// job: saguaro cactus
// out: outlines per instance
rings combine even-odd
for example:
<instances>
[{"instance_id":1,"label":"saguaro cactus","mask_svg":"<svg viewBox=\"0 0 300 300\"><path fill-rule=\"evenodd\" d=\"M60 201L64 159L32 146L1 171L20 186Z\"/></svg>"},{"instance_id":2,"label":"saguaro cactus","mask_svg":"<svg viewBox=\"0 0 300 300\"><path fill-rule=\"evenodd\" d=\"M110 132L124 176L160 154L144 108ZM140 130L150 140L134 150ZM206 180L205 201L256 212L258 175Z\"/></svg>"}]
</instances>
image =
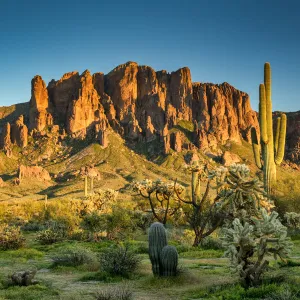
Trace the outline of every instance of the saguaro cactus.
<instances>
[{"instance_id":1,"label":"saguaro cactus","mask_svg":"<svg viewBox=\"0 0 300 300\"><path fill-rule=\"evenodd\" d=\"M166 246L162 249L161 254L161 264L163 273L161 274L164 276L176 276L177 274L178 258L178 254L177 249L173 246Z\"/></svg>"},{"instance_id":2,"label":"saguaro cactus","mask_svg":"<svg viewBox=\"0 0 300 300\"><path fill-rule=\"evenodd\" d=\"M88 195L88 177L86 174L84 177L85 182L84 187L84 194L86 198Z\"/></svg>"},{"instance_id":3,"label":"saguaro cactus","mask_svg":"<svg viewBox=\"0 0 300 300\"><path fill-rule=\"evenodd\" d=\"M191 184L192 188L192 199L194 203L197 203L200 199L200 181L199 172L200 170L199 161L193 161L190 168L192 173L192 180Z\"/></svg>"},{"instance_id":4,"label":"saguaro cactus","mask_svg":"<svg viewBox=\"0 0 300 300\"><path fill-rule=\"evenodd\" d=\"M162 275L163 272L162 269L160 261L160 254L163 248L167 245L167 241L166 232L164 227L163 224L162 224L158 222L154 222L150 227L148 236L149 242L149 256L151 261L153 274L156 275Z\"/></svg>"},{"instance_id":5,"label":"saguaro cactus","mask_svg":"<svg viewBox=\"0 0 300 300\"><path fill-rule=\"evenodd\" d=\"M257 167L263 170L265 191L270 195L276 181L276 165L280 165L284 156L286 133L286 125L287 119L285 114L282 114L277 120L277 124L275 136L275 142L273 135L273 122L272 109L271 86L271 70L269 62L264 64L264 84L260 84L259 91L259 114L260 136L260 143L259 143L255 127L251 129L252 146Z\"/></svg>"}]
</instances>

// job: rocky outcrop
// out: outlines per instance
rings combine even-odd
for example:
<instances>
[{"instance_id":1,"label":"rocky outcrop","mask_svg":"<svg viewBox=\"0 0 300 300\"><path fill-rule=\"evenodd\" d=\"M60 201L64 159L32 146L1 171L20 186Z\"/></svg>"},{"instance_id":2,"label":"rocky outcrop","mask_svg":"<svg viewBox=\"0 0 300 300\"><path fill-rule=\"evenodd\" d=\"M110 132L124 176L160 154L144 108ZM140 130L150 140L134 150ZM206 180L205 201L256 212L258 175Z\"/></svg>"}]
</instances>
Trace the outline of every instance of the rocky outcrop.
<instances>
[{"instance_id":1,"label":"rocky outcrop","mask_svg":"<svg viewBox=\"0 0 300 300\"><path fill-rule=\"evenodd\" d=\"M170 88L171 96L170 103L176 110L177 118L185 120L192 121L192 101L193 95L191 75L189 68L185 67L171 73Z\"/></svg>"},{"instance_id":2,"label":"rocky outcrop","mask_svg":"<svg viewBox=\"0 0 300 300\"><path fill-rule=\"evenodd\" d=\"M227 83L224 83L220 85L205 83L193 83L193 119L198 123L194 130L195 141L198 146L204 148L211 146L215 146L218 144L223 144L228 140L240 142L242 137L249 142L251 141L250 134L250 130L252 126L258 129L258 122L256 113L251 109L249 95L236 89Z\"/></svg>"},{"instance_id":3,"label":"rocky outcrop","mask_svg":"<svg viewBox=\"0 0 300 300\"><path fill-rule=\"evenodd\" d=\"M40 181L50 181L51 179L51 178L48 172L43 168L39 166L28 166L20 165L19 167L18 174L18 178L20 182L24 179L34 179Z\"/></svg>"},{"instance_id":4,"label":"rocky outcrop","mask_svg":"<svg viewBox=\"0 0 300 300\"><path fill-rule=\"evenodd\" d=\"M295 163L300 164L300 111L296 112L286 113L287 117L287 124L286 141L286 145L285 158L289 160L293 163ZM274 114L275 118L281 113L275 112ZM274 124L275 126L275 121Z\"/></svg>"},{"instance_id":5,"label":"rocky outcrop","mask_svg":"<svg viewBox=\"0 0 300 300\"><path fill-rule=\"evenodd\" d=\"M222 156L222 164L225 166L229 166L234 163L240 163L241 160L239 156L235 154L228 151L225 151Z\"/></svg>"},{"instance_id":6,"label":"rocky outcrop","mask_svg":"<svg viewBox=\"0 0 300 300\"><path fill-rule=\"evenodd\" d=\"M155 134L155 130L151 120L151 117L149 116L147 117L146 128L146 141L148 142L152 141L156 138Z\"/></svg>"},{"instance_id":7,"label":"rocky outcrop","mask_svg":"<svg viewBox=\"0 0 300 300\"><path fill-rule=\"evenodd\" d=\"M30 122L29 128L38 130L36 131L41 131L47 126L53 124L53 120L52 116L50 112L48 92L46 85L41 76L37 75L32 79L31 86L31 96L30 103L29 124Z\"/></svg>"},{"instance_id":8,"label":"rocky outcrop","mask_svg":"<svg viewBox=\"0 0 300 300\"><path fill-rule=\"evenodd\" d=\"M96 139L102 147L106 148L108 145L108 138L107 121L103 118L95 125Z\"/></svg>"},{"instance_id":9,"label":"rocky outcrop","mask_svg":"<svg viewBox=\"0 0 300 300\"><path fill-rule=\"evenodd\" d=\"M116 109L116 116L118 120L122 123L126 124L130 121L128 120L130 112L135 113L135 103L137 99L137 79L138 67L137 63L133 62L128 62L128 63L121 65L117 67L105 76L105 89L106 93L110 96Z\"/></svg>"},{"instance_id":10,"label":"rocky outcrop","mask_svg":"<svg viewBox=\"0 0 300 300\"><path fill-rule=\"evenodd\" d=\"M161 135L161 139L163 143L163 154L167 155L168 154L170 153L171 145L170 136L169 131L167 125L166 125L163 130Z\"/></svg>"},{"instance_id":11,"label":"rocky outcrop","mask_svg":"<svg viewBox=\"0 0 300 300\"><path fill-rule=\"evenodd\" d=\"M95 128L96 124L98 124L102 118L107 119L104 113L104 109L100 101L104 91L104 81L102 73L96 73L93 77L87 69L80 76L78 72L66 73L59 81L51 81L48 87L50 102L52 103L54 112L54 119L55 123L62 124L66 127L68 133L75 137L79 137L84 138L89 130Z\"/></svg>"},{"instance_id":12,"label":"rocky outcrop","mask_svg":"<svg viewBox=\"0 0 300 300\"><path fill-rule=\"evenodd\" d=\"M11 146L11 128L10 123L7 122L4 126L3 126L1 135L0 136L0 147L2 148L6 148Z\"/></svg>"},{"instance_id":13,"label":"rocky outcrop","mask_svg":"<svg viewBox=\"0 0 300 300\"><path fill-rule=\"evenodd\" d=\"M182 137L180 132L178 131L177 131L171 134L171 148L177 152L181 152L182 150Z\"/></svg>"},{"instance_id":14,"label":"rocky outcrop","mask_svg":"<svg viewBox=\"0 0 300 300\"><path fill-rule=\"evenodd\" d=\"M92 75L87 69L80 75L77 71L66 73L58 81L52 80L47 87L40 76L35 76L32 81L32 90L29 119L30 128L38 131L42 131L49 126L59 126L61 131L65 129L69 135L75 138L84 138L90 133L105 148L108 144L107 134L109 126L131 142L140 141L150 142L157 138L161 141L161 151L168 154L171 148L178 152L183 149L192 149L196 146L203 149L225 143L229 140L240 142L242 138L250 142L250 130L252 126L259 128L256 113L251 109L249 97L246 93L237 90L225 82L219 85L208 83L192 83L191 74L189 68L185 67L171 73L163 70L157 72L148 66L140 66L134 62L129 62L117 67L105 76L101 71ZM187 123L194 122L194 128L193 137L187 142L182 134L173 130L171 135L168 131L177 126L181 119ZM27 140L25 132L27 128L18 121L18 126L11 125L11 140L24 146Z\"/></svg>"},{"instance_id":15,"label":"rocky outcrop","mask_svg":"<svg viewBox=\"0 0 300 300\"><path fill-rule=\"evenodd\" d=\"M24 119L22 114L15 122L15 123L11 125L11 141L12 143L17 145L22 148L26 147L28 143L28 129L26 125L24 123Z\"/></svg>"}]
</instances>

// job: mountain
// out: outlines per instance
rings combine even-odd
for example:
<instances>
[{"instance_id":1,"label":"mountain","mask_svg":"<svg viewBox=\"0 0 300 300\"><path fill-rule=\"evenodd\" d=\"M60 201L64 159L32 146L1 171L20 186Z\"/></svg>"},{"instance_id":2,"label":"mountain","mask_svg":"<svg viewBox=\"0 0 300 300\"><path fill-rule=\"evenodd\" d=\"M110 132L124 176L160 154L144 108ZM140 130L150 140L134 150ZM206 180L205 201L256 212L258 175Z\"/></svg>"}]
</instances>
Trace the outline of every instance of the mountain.
<instances>
[{"instance_id":1,"label":"mountain","mask_svg":"<svg viewBox=\"0 0 300 300\"><path fill-rule=\"evenodd\" d=\"M117 67L107 74L99 73L92 74L87 70L80 74L75 71L64 74L59 80L51 80L47 86L41 76L37 75L31 80L31 97L29 103L0 108L0 148L0 174L3 180L2 200L17 197L34 197L37 193L57 197L68 195L76 197L82 193L82 181L79 173L82 166L93 164L103 176L98 185L121 189L133 180L147 177L156 178L161 177L173 180L177 178L183 183L188 183L188 179L179 170L181 165L196 153L204 160L227 164L231 161L239 161L249 164L253 172L257 171L252 156L250 130L253 126L259 131L257 113L251 108L249 95L238 90L226 82L221 84L193 82L189 68L185 67L171 73L164 71L156 71L148 66L140 66L134 62L128 62ZM300 113L287 113L288 121L286 159L293 168L298 170L300 132L299 125ZM20 165L41 166L51 175L51 182L47 182L48 175L37 169L28 169L23 176L15 177Z\"/></svg>"},{"instance_id":2,"label":"mountain","mask_svg":"<svg viewBox=\"0 0 300 300\"><path fill-rule=\"evenodd\" d=\"M83 139L90 135L104 147L107 143L107 127L111 127L130 143L135 143L139 141L149 142L155 140L161 141L161 152L168 153L170 148L178 152L183 148L189 149L195 147L203 149L225 143L229 140L240 142L242 138L250 142L250 128L258 125L257 116L251 108L249 96L226 83L219 85L207 83L192 83L190 70L186 67L171 73L164 71L155 72L151 67L138 65L132 61L117 67L106 75L99 73L92 74L87 70L80 75L77 71L64 74L60 80L52 80L47 87L41 76L37 75L31 81L31 96L29 107L24 104L23 114L25 119L17 115L17 122L12 122L12 114L3 113L1 145L6 149L12 142L23 148L27 146L26 135L44 135L50 127L56 126L57 130L64 131L74 139ZM183 137L176 131L172 130L176 127L179 120L193 123L193 133L189 143L183 143ZM4 123L4 119L10 123Z\"/></svg>"}]
</instances>

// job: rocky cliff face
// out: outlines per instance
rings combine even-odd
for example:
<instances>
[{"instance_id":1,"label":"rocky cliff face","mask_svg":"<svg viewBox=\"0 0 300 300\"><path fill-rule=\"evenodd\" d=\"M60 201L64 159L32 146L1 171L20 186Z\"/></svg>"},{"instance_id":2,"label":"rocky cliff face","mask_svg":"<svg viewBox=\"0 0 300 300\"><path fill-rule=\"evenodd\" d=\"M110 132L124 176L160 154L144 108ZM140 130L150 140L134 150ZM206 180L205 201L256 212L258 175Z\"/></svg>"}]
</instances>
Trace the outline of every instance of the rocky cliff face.
<instances>
[{"instance_id":1,"label":"rocky cliff face","mask_svg":"<svg viewBox=\"0 0 300 300\"><path fill-rule=\"evenodd\" d=\"M51 113L51 109L49 103L48 91L45 83L42 79L41 76L37 75L32 79L31 86L30 112L29 115L30 129L35 129L38 131L44 130L46 126L53 124L53 119Z\"/></svg>"},{"instance_id":2,"label":"rocky cliff face","mask_svg":"<svg viewBox=\"0 0 300 300\"><path fill-rule=\"evenodd\" d=\"M300 164L300 111L296 112L286 113L287 117L287 124L286 143L286 149L285 158L289 160L293 163ZM275 116L277 115L275 112Z\"/></svg>"},{"instance_id":3,"label":"rocky cliff face","mask_svg":"<svg viewBox=\"0 0 300 300\"><path fill-rule=\"evenodd\" d=\"M193 83L193 114L195 133L194 131L196 144L200 147L207 147L225 143L223 141L232 140L238 142L243 138L250 143L250 130L253 125L259 131L257 116L255 112L251 109L249 96L247 94L236 89L227 83L225 83L218 85L207 83Z\"/></svg>"},{"instance_id":4,"label":"rocky cliff face","mask_svg":"<svg viewBox=\"0 0 300 300\"><path fill-rule=\"evenodd\" d=\"M117 67L106 75L99 73L92 74L87 70L80 75L77 71L64 74L58 81L52 80L47 86L40 76L35 76L32 81L29 118L29 128L34 132L41 132L54 125L59 125L61 132L64 128L73 138L84 138L90 133L103 147L107 147L109 126L131 142L139 141L150 142L156 140L161 143L161 151L168 154L171 148L176 151L193 147L206 148L232 140L239 142L243 138L250 142L250 126L258 127L257 114L251 109L249 96L226 83L219 85L204 83L192 83L190 70L186 67L171 73L164 71L154 71L150 66L140 66L132 61ZM25 147L27 143L27 128L21 117L11 127L10 134L8 127L3 128L1 144L8 143L10 135L12 141ZM194 124L194 130L190 146L184 143L182 134L171 129L175 127L180 119Z\"/></svg>"}]
</instances>

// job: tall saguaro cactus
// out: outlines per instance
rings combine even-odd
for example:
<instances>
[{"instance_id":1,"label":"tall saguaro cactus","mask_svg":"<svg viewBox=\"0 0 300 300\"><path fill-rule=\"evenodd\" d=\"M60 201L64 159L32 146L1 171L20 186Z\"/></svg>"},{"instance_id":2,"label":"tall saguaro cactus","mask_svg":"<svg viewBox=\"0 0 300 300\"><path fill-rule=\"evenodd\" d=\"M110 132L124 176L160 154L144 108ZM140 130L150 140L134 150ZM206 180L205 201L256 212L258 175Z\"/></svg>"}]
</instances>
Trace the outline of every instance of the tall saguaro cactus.
<instances>
[{"instance_id":1,"label":"tall saguaro cactus","mask_svg":"<svg viewBox=\"0 0 300 300\"><path fill-rule=\"evenodd\" d=\"M275 141L273 135L273 122L272 109L271 86L271 68L269 63L265 63L264 68L264 84L260 84L259 89L259 114L260 136L260 143L259 143L256 130L253 126L251 130L252 146L257 167L263 170L264 178L264 184L266 192L270 195L276 181L276 165L280 165L284 156L286 133L286 127L287 119L285 114L281 114L280 118L278 116L275 137Z\"/></svg>"}]
</instances>

